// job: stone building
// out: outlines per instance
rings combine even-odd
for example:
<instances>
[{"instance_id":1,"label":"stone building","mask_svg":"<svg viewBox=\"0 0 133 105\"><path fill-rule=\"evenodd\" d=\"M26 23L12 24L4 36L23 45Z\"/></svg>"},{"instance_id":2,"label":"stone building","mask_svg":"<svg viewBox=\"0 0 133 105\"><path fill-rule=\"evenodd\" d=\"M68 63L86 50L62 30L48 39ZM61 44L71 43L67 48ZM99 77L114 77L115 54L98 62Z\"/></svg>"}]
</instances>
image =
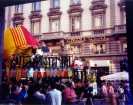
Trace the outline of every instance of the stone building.
<instances>
[{"instance_id":1,"label":"stone building","mask_svg":"<svg viewBox=\"0 0 133 105\"><path fill-rule=\"evenodd\" d=\"M98 71L100 73L110 73L120 71L120 61L127 59L127 48L126 25L125 0L47 0L45 1L37 2L6 7L5 20L5 28L20 25L24 25L33 35L33 36L46 43L53 55L58 55L61 51L61 43L65 44L64 45L64 51L62 52L72 56L79 57L83 58L89 62L89 66L93 69Z\"/></svg>"}]
</instances>

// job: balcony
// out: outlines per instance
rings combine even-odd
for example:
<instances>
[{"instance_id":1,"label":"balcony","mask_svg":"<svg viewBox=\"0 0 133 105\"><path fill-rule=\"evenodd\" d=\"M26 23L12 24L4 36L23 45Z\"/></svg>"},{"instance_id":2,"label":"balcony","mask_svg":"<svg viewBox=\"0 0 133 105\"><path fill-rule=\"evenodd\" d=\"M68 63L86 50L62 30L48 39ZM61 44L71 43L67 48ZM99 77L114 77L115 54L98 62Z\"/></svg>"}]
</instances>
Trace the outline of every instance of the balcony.
<instances>
[{"instance_id":1,"label":"balcony","mask_svg":"<svg viewBox=\"0 0 133 105\"><path fill-rule=\"evenodd\" d=\"M95 51L92 49L90 49L85 46L83 47L85 47L84 50L82 50L81 54L84 55L91 55L95 56L102 55L100 56L105 55L107 54L107 51L104 49L97 50Z\"/></svg>"},{"instance_id":2,"label":"balcony","mask_svg":"<svg viewBox=\"0 0 133 105\"><path fill-rule=\"evenodd\" d=\"M91 31L91 35L97 37L102 36L106 36L111 35L113 30L111 29L113 28L106 28L102 27L104 28L100 27L102 28L95 28L91 30L89 31Z\"/></svg>"},{"instance_id":3,"label":"balcony","mask_svg":"<svg viewBox=\"0 0 133 105\"><path fill-rule=\"evenodd\" d=\"M88 38L97 37L110 36L116 34L122 33L126 33L126 25L117 25L112 28L95 28L91 30L80 31L72 32L65 32L61 31L59 32L54 32L44 33L41 35L39 37L40 40L45 40L60 39L67 39L78 38L76 39L86 37Z\"/></svg>"},{"instance_id":4,"label":"balcony","mask_svg":"<svg viewBox=\"0 0 133 105\"><path fill-rule=\"evenodd\" d=\"M105 29L94 29L93 31L92 29L93 35L104 35L105 33Z\"/></svg>"},{"instance_id":5,"label":"balcony","mask_svg":"<svg viewBox=\"0 0 133 105\"><path fill-rule=\"evenodd\" d=\"M75 39L84 38L86 37L87 38L99 37L108 36L112 35L113 31L112 28L104 28L102 29L95 29L82 31L72 32L68 32L64 33L65 38L70 39L77 38Z\"/></svg>"},{"instance_id":6,"label":"balcony","mask_svg":"<svg viewBox=\"0 0 133 105\"><path fill-rule=\"evenodd\" d=\"M102 50L98 50L94 52L91 53L95 54L105 54L107 52L105 50L101 49Z\"/></svg>"},{"instance_id":7,"label":"balcony","mask_svg":"<svg viewBox=\"0 0 133 105\"><path fill-rule=\"evenodd\" d=\"M43 35L41 35L39 39L42 40L49 40L58 39L62 39L66 36L64 36L64 32L60 31L61 32L53 32L47 33L43 33Z\"/></svg>"},{"instance_id":8,"label":"balcony","mask_svg":"<svg viewBox=\"0 0 133 105\"><path fill-rule=\"evenodd\" d=\"M126 25L116 25L114 28L114 34L117 34L126 33Z\"/></svg>"}]
</instances>

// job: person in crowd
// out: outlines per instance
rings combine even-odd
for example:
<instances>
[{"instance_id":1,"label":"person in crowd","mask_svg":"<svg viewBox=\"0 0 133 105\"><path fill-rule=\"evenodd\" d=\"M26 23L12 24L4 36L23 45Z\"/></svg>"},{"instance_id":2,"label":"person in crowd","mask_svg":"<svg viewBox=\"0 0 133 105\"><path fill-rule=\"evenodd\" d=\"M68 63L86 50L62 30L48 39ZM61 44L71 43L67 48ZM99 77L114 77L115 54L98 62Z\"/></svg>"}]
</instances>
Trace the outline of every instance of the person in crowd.
<instances>
[{"instance_id":1,"label":"person in crowd","mask_svg":"<svg viewBox=\"0 0 133 105\"><path fill-rule=\"evenodd\" d=\"M121 104L124 105L125 105L125 96L124 92L125 94L124 89L124 87L121 83L118 88L118 105L120 104L119 102L120 99L122 103Z\"/></svg>"},{"instance_id":2,"label":"person in crowd","mask_svg":"<svg viewBox=\"0 0 133 105\"><path fill-rule=\"evenodd\" d=\"M125 81L123 85L125 86L123 86L124 88L124 97L125 95L124 101L125 105L129 105L127 104L131 103L129 99L131 99L128 97L132 96L130 94L130 90L129 85L127 81Z\"/></svg>"},{"instance_id":3,"label":"person in crowd","mask_svg":"<svg viewBox=\"0 0 133 105\"><path fill-rule=\"evenodd\" d=\"M40 85L36 82L34 80L34 83L33 81L31 85L31 83L29 84L27 93L28 93L28 97L24 99L26 100L23 101L23 105L46 105L45 102L46 97L45 94L44 95L41 89L41 85Z\"/></svg>"},{"instance_id":4,"label":"person in crowd","mask_svg":"<svg viewBox=\"0 0 133 105\"><path fill-rule=\"evenodd\" d=\"M81 97L81 93L85 92L84 91L84 87L82 82L81 81L80 79L76 84L75 82L75 90L78 97L79 99Z\"/></svg>"},{"instance_id":5,"label":"person in crowd","mask_svg":"<svg viewBox=\"0 0 133 105\"><path fill-rule=\"evenodd\" d=\"M80 98L82 99L83 97L86 98L87 98L86 105L93 105L93 99L92 101L93 95L93 88L90 83L89 81L85 83L85 89L83 93L82 93Z\"/></svg>"},{"instance_id":6,"label":"person in crowd","mask_svg":"<svg viewBox=\"0 0 133 105\"><path fill-rule=\"evenodd\" d=\"M57 69L59 69L61 65L60 64L60 60L61 59L57 58Z\"/></svg>"},{"instance_id":7,"label":"person in crowd","mask_svg":"<svg viewBox=\"0 0 133 105\"><path fill-rule=\"evenodd\" d=\"M56 88L56 86L55 82L51 82L50 86L49 87L49 91L47 92L46 99L46 105L61 105L62 101L62 92Z\"/></svg>"},{"instance_id":8,"label":"person in crowd","mask_svg":"<svg viewBox=\"0 0 133 105\"><path fill-rule=\"evenodd\" d=\"M75 91L71 82L68 82L66 83L67 87L63 90L63 94L65 102L71 104L77 101L77 96Z\"/></svg>"},{"instance_id":9,"label":"person in crowd","mask_svg":"<svg viewBox=\"0 0 133 105\"><path fill-rule=\"evenodd\" d=\"M17 97L17 103L18 105L22 105L22 102L23 104L25 100L28 96L28 92L27 94L28 88L28 86L27 85L23 85L22 88L22 89L19 93Z\"/></svg>"},{"instance_id":10,"label":"person in crowd","mask_svg":"<svg viewBox=\"0 0 133 105\"><path fill-rule=\"evenodd\" d=\"M108 103L108 93L107 84L108 83L104 82L103 81L101 89L102 93L102 95L106 103Z\"/></svg>"},{"instance_id":11,"label":"person in crowd","mask_svg":"<svg viewBox=\"0 0 133 105\"><path fill-rule=\"evenodd\" d=\"M41 44L42 47L41 48L43 52L43 56L47 56L49 52L49 48L48 47L45 43L46 42L42 42L42 46Z\"/></svg>"},{"instance_id":12,"label":"person in crowd","mask_svg":"<svg viewBox=\"0 0 133 105\"><path fill-rule=\"evenodd\" d=\"M17 101L19 95L22 89L22 83L20 82L16 82L18 83L12 83L11 88L11 93L10 98Z\"/></svg>"},{"instance_id":13,"label":"person in crowd","mask_svg":"<svg viewBox=\"0 0 133 105\"><path fill-rule=\"evenodd\" d=\"M45 102L46 96L41 92L41 88L40 84L35 84L34 89L35 90L33 94L34 103L42 105L46 103Z\"/></svg>"},{"instance_id":14,"label":"person in crowd","mask_svg":"<svg viewBox=\"0 0 133 105\"><path fill-rule=\"evenodd\" d=\"M107 84L108 94L109 102L108 100L109 103L107 104L113 105L117 105L116 96L116 94L113 86L111 82L108 82Z\"/></svg>"}]
</instances>

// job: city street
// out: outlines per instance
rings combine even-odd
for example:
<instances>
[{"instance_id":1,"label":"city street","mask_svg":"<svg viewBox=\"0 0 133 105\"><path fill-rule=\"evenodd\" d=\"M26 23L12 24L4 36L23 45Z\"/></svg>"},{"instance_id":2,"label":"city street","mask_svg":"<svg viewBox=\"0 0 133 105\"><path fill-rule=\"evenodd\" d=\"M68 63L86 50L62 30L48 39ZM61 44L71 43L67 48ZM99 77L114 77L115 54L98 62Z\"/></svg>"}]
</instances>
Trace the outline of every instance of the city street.
<instances>
[{"instance_id":1,"label":"city street","mask_svg":"<svg viewBox=\"0 0 133 105\"><path fill-rule=\"evenodd\" d=\"M130 88L127 45L127 30L126 4L125 0L47 0L32 2L16 2L17 4L10 2L10 5L3 5L3 8L0 7L1 11L0 16L0 22L2 22L2 27L0 27L0 39L2 43L0 54L0 101L0 105L20 105L69 105L133 105Z\"/></svg>"}]
</instances>

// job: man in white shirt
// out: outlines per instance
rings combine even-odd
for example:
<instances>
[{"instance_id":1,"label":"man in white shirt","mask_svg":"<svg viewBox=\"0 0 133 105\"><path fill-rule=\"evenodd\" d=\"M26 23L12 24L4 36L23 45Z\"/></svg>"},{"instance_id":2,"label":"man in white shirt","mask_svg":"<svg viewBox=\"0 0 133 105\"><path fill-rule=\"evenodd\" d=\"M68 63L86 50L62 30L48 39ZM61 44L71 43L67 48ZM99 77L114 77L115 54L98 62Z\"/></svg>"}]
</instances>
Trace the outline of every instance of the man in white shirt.
<instances>
[{"instance_id":1,"label":"man in white shirt","mask_svg":"<svg viewBox=\"0 0 133 105\"><path fill-rule=\"evenodd\" d=\"M60 90L56 89L56 84L55 83L51 83L51 90L48 92L46 97L47 105L61 105L62 101L62 94Z\"/></svg>"}]
</instances>

